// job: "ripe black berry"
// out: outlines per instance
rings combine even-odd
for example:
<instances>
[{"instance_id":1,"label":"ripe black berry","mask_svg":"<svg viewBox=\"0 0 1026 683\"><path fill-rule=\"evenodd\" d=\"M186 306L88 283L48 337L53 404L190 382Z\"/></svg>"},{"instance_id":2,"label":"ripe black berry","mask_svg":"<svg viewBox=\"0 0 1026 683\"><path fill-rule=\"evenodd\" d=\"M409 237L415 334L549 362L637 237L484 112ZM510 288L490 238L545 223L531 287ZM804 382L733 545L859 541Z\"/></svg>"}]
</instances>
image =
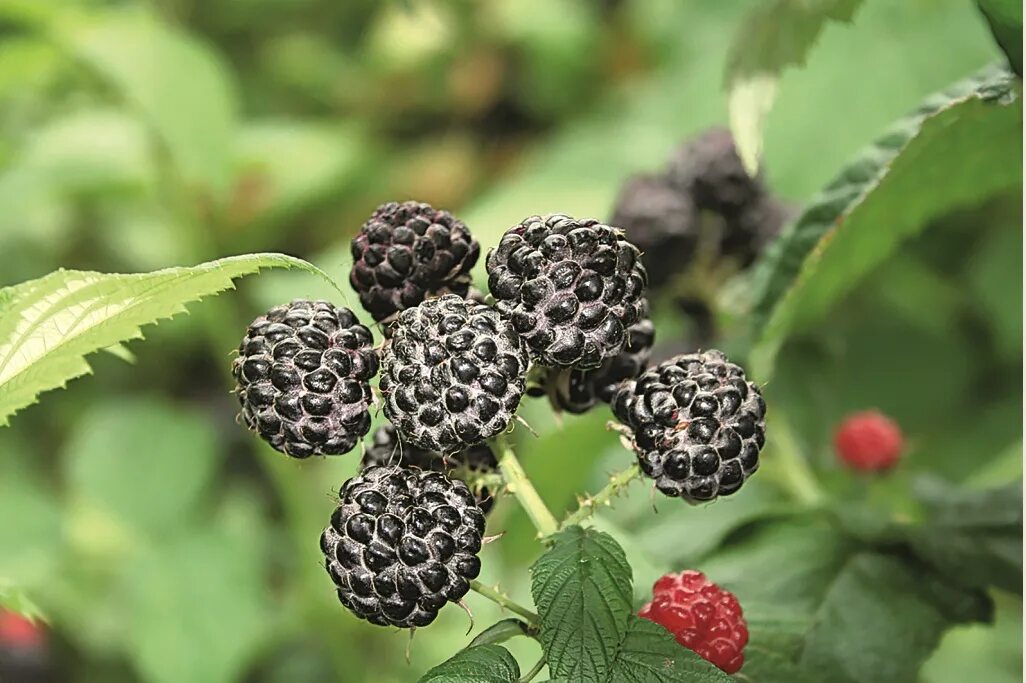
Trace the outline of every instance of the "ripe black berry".
<instances>
[{"instance_id":1,"label":"ripe black berry","mask_svg":"<svg viewBox=\"0 0 1026 683\"><path fill-rule=\"evenodd\" d=\"M625 231L627 238L640 249L649 277L649 287L660 288L684 270L684 266L692 260L698 247L700 232L700 215L688 192L679 191L661 175L638 175L630 178L624 183L617 198L611 222Z\"/></svg>"},{"instance_id":2,"label":"ripe black berry","mask_svg":"<svg viewBox=\"0 0 1026 683\"><path fill-rule=\"evenodd\" d=\"M324 301L297 300L287 305L274 307L251 323L232 364L243 422L277 450L297 458L346 453L369 431L371 392L368 382L377 372L378 362L370 331L359 323L351 311Z\"/></svg>"},{"instance_id":3,"label":"ripe black berry","mask_svg":"<svg viewBox=\"0 0 1026 683\"><path fill-rule=\"evenodd\" d=\"M489 252L487 262L490 290L500 312L511 320L516 331L526 339L533 355L546 365L591 369L620 353L626 341L626 330L641 318L641 303L647 284L647 274L641 262L639 249L625 239L622 231L591 219L579 220L558 214L545 217L531 217L506 232L497 247Z\"/></svg>"},{"instance_id":4,"label":"ripe black berry","mask_svg":"<svg viewBox=\"0 0 1026 683\"><path fill-rule=\"evenodd\" d=\"M321 549L326 559L326 568L337 589L338 600L356 615L375 624L409 628L430 625L446 602L457 602L469 591L469 581L477 577L480 570L479 552L485 527L484 518L467 486L440 473L410 468L371 466L342 485L339 504L321 538Z\"/></svg>"},{"instance_id":5,"label":"ripe black berry","mask_svg":"<svg viewBox=\"0 0 1026 683\"><path fill-rule=\"evenodd\" d=\"M667 169L668 181L680 191L688 194L699 208L713 211L722 215L735 215L750 205L764 192L761 181L748 175L738 154L730 131L724 128L712 128L686 141L672 155Z\"/></svg>"},{"instance_id":6,"label":"ripe black berry","mask_svg":"<svg viewBox=\"0 0 1026 683\"><path fill-rule=\"evenodd\" d=\"M425 203L408 201L403 203L390 202L379 207L352 240L351 250L354 262L350 274L350 283L358 293L363 307L378 321L385 320L397 312L418 305L430 294L449 292L465 296L470 283L470 271L479 257L480 248L465 225L446 211L437 210Z\"/></svg>"},{"instance_id":7,"label":"ripe black berry","mask_svg":"<svg viewBox=\"0 0 1026 683\"><path fill-rule=\"evenodd\" d=\"M415 467L425 470L442 472L453 478L460 478L460 473L488 473L496 471L498 464L495 456L487 444L478 444L448 456L425 450L401 441L394 426L387 424L378 428L374 433L371 446L366 449L361 464L362 469L375 466L398 467ZM492 494L486 487L475 492L475 498L479 507L487 514L495 503Z\"/></svg>"},{"instance_id":8,"label":"ripe black berry","mask_svg":"<svg viewBox=\"0 0 1026 683\"><path fill-rule=\"evenodd\" d=\"M643 318L628 329L627 342L620 354L604 361L598 369L586 370L551 368L544 379L551 400L557 409L577 414L585 412L600 402L610 403L620 383L639 376L647 367L655 338L654 326L648 316L648 303L642 300Z\"/></svg>"},{"instance_id":9,"label":"ripe black berry","mask_svg":"<svg viewBox=\"0 0 1026 683\"><path fill-rule=\"evenodd\" d=\"M613 413L628 429L642 472L652 478L662 493L692 502L709 500L736 492L757 469L759 454L765 442L765 404L757 385L746 380L743 369L728 361L720 351L712 351L676 356L648 370L637 379L622 383L612 402Z\"/></svg>"},{"instance_id":10,"label":"ripe black berry","mask_svg":"<svg viewBox=\"0 0 1026 683\"><path fill-rule=\"evenodd\" d=\"M391 340L383 352L380 387L384 400L384 410L404 442L426 450L449 454L479 443L504 431L512 419L524 392L529 359L526 346L510 324L493 308L450 295L427 301L399 315Z\"/></svg>"}]
</instances>

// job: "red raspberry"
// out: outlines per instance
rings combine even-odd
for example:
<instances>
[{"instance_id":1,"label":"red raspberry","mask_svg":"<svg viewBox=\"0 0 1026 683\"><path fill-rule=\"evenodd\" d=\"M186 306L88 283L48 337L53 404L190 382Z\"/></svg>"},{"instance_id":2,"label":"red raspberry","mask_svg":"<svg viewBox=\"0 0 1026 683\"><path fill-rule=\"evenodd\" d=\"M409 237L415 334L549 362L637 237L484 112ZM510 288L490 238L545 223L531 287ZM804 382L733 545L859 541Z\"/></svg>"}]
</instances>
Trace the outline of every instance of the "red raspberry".
<instances>
[{"instance_id":1,"label":"red raspberry","mask_svg":"<svg viewBox=\"0 0 1026 683\"><path fill-rule=\"evenodd\" d=\"M44 633L41 627L30 620L20 615L10 611L0 610L0 646L5 646L17 649L27 649L39 647L44 643Z\"/></svg>"},{"instance_id":2,"label":"red raspberry","mask_svg":"<svg viewBox=\"0 0 1026 683\"><path fill-rule=\"evenodd\" d=\"M671 632L678 642L729 674L737 672L744 663L743 650L748 641L749 635L740 605L734 595L711 582L699 571L687 570L677 574L666 574L653 585L653 600L640 610L639 615L662 626Z\"/></svg>"},{"instance_id":3,"label":"red raspberry","mask_svg":"<svg viewBox=\"0 0 1026 683\"><path fill-rule=\"evenodd\" d=\"M835 448L841 461L856 470L874 472L888 469L896 463L903 449L903 435L898 425L892 420L878 411L873 410L851 414L842 421L835 434Z\"/></svg>"}]
</instances>

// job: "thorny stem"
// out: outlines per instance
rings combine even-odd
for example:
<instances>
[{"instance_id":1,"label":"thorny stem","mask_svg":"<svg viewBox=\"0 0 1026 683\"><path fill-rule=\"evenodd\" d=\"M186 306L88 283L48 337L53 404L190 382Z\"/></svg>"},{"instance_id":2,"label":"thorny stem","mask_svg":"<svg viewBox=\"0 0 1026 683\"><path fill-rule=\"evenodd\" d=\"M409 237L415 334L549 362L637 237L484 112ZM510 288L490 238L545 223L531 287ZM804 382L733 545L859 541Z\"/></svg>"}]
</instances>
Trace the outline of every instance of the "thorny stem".
<instances>
[{"instance_id":1,"label":"thorny stem","mask_svg":"<svg viewBox=\"0 0 1026 683\"><path fill-rule=\"evenodd\" d=\"M559 527L557 521L548 509L528 478L504 435L500 435L492 439L493 450L498 454L498 465L506 484L507 489L514 495L525 510L539 533L544 538L556 532Z\"/></svg>"},{"instance_id":2,"label":"thorny stem","mask_svg":"<svg viewBox=\"0 0 1026 683\"><path fill-rule=\"evenodd\" d=\"M640 476L641 472L639 466L635 463L624 470L611 476L607 485L595 494L580 500L578 509L566 517L559 528L564 528L571 525L578 524L592 515L599 506L609 504L611 499L618 495L623 490L634 480Z\"/></svg>"},{"instance_id":3,"label":"thorny stem","mask_svg":"<svg viewBox=\"0 0 1026 683\"><path fill-rule=\"evenodd\" d=\"M536 629L540 627L540 619L537 614L525 607L514 601L505 594L492 587L486 585L475 579L470 582L470 589L506 609L522 617L528 621L529 625Z\"/></svg>"},{"instance_id":4,"label":"thorny stem","mask_svg":"<svg viewBox=\"0 0 1026 683\"><path fill-rule=\"evenodd\" d=\"M481 490L486 489L496 492L505 486L505 481L502 475L496 472L489 472L474 470L468 467L459 467L452 470L452 476L465 482L472 491L477 492Z\"/></svg>"}]
</instances>

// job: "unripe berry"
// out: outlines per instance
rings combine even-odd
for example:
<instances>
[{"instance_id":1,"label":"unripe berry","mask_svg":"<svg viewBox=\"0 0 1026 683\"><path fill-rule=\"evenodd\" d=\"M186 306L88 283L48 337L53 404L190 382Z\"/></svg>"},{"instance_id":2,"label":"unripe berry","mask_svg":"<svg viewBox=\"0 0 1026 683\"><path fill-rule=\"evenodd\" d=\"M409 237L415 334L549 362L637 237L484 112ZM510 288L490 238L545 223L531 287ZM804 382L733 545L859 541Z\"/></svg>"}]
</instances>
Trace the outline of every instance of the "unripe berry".
<instances>
[{"instance_id":1,"label":"unripe berry","mask_svg":"<svg viewBox=\"0 0 1026 683\"><path fill-rule=\"evenodd\" d=\"M653 599L638 612L640 616L661 625L672 633L678 642L731 675L740 670L744 662L743 650L748 641L749 635L740 605L733 594L717 586L698 571L687 570L677 574L666 574L653 585Z\"/></svg>"},{"instance_id":2,"label":"unripe berry","mask_svg":"<svg viewBox=\"0 0 1026 683\"><path fill-rule=\"evenodd\" d=\"M867 472L875 472L885 470L895 465L899 458L903 449L903 436L899 426L892 420L878 411L872 410L852 414L846 417L839 426L835 434L835 446L838 457L846 465L854 469Z\"/></svg>"}]
</instances>

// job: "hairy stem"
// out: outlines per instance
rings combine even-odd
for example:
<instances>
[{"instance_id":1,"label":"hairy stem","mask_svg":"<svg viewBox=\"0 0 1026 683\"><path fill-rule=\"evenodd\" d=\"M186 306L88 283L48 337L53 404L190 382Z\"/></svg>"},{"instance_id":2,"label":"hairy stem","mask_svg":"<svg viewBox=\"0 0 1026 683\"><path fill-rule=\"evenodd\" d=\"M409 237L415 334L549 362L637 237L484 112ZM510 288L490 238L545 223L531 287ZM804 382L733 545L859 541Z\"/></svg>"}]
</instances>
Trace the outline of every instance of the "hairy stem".
<instances>
[{"instance_id":1,"label":"hairy stem","mask_svg":"<svg viewBox=\"0 0 1026 683\"><path fill-rule=\"evenodd\" d=\"M641 475L640 467L635 463L624 470L611 476L607 485L595 494L580 500L578 509L563 520L560 529L571 525L578 524L592 515L599 506L609 504L611 499L618 495L633 481Z\"/></svg>"},{"instance_id":2,"label":"hairy stem","mask_svg":"<svg viewBox=\"0 0 1026 683\"><path fill-rule=\"evenodd\" d=\"M546 537L556 532L559 528L556 520L545 504L528 478L512 449L505 435L500 435L491 440L493 450L498 456L498 464L507 488L517 499L528 515L541 536Z\"/></svg>"},{"instance_id":3,"label":"hairy stem","mask_svg":"<svg viewBox=\"0 0 1026 683\"><path fill-rule=\"evenodd\" d=\"M512 612L522 617L528 621L529 625L536 629L540 627L540 620L537 614L525 607L514 601L505 594L494 588L486 585L477 580L472 580L470 583L471 590Z\"/></svg>"}]
</instances>

